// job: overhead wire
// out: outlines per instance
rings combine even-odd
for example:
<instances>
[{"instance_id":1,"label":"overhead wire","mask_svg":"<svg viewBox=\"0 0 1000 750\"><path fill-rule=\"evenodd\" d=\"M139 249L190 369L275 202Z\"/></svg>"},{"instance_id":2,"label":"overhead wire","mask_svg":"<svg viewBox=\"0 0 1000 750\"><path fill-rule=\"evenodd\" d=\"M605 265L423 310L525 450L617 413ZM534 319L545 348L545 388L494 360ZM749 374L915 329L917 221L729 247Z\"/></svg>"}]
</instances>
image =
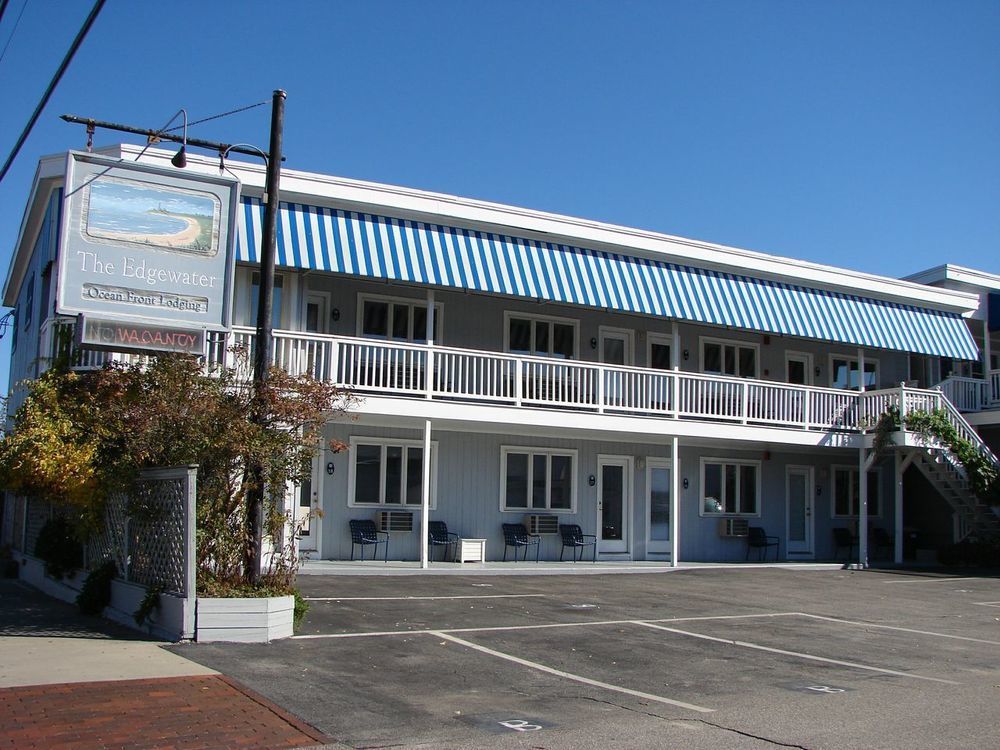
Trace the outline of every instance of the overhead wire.
<instances>
[{"instance_id":1,"label":"overhead wire","mask_svg":"<svg viewBox=\"0 0 1000 750\"><path fill-rule=\"evenodd\" d=\"M29 0L25 0L22 4L21 9L15 21L12 29L3 48L0 52L0 62L1 64L16 32ZM2 20L3 8L0 6L0 20ZM2 0L5 8L7 0Z\"/></svg>"},{"instance_id":2,"label":"overhead wire","mask_svg":"<svg viewBox=\"0 0 1000 750\"><path fill-rule=\"evenodd\" d=\"M51 81L9 156L0 170L0 182L4 178L38 119L41 113L97 17L105 4L106 0L97 0Z\"/></svg>"}]
</instances>

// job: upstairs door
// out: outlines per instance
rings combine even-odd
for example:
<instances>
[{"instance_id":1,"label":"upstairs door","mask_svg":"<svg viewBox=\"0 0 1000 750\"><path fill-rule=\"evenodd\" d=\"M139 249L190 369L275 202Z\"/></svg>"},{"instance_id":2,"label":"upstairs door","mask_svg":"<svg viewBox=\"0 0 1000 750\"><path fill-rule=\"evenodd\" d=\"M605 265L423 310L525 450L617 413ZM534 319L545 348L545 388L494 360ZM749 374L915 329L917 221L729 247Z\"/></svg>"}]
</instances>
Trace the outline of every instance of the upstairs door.
<instances>
[{"instance_id":1,"label":"upstairs door","mask_svg":"<svg viewBox=\"0 0 1000 750\"><path fill-rule=\"evenodd\" d=\"M599 456L598 461L598 552L603 553L626 553L630 551L629 538L629 522L631 511L632 477L632 456Z\"/></svg>"},{"instance_id":2,"label":"upstairs door","mask_svg":"<svg viewBox=\"0 0 1000 750\"><path fill-rule=\"evenodd\" d=\"M806 385L812 385L813 381L813 364L812 355L807 353L793 352L786 353L786 382L791 384Z\"/></svg>"},{"instance_id":3,"label":"upstairs door","mask_svg":"<svg viewBox=\"0 0 1000 750\"><path fill-rule=\"evenodd\" d=\"M788 557L803 558L811 558L815 555L814 545L813 468L804 466L788 466L786 470L786 553Z\"/></svg>"},{"instance_id":4,"label":"upstairs door","mask_svg":"<svg viewBox=\"0 0 1000 750\"><path fill-rule=\"evenodd\" d=\"M633 330L612 328L602 326L599 331L599 350L601 363L611 365L630 366L634 363L633 354ZM626 385L622 372L611 370L604 372L604 397L607 404L623 406L622 399Z\"/></svg>"}]
</instances>

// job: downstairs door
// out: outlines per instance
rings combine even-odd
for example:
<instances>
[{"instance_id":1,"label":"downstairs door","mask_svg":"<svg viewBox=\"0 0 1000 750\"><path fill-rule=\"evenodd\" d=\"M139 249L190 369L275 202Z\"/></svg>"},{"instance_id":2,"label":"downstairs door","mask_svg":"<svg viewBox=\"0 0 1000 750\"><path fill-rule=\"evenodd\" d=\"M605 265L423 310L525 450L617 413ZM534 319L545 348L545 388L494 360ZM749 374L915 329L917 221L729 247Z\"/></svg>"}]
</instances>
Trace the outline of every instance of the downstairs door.
<instances>
[{"instance_id":1,"label":"downstairs door","mask_svg":"<svg viewBox=\"0 0 1000 750\"><path fill-rule=\"evenodd\" d=\"M814 547L813 480L813 468L804 466L788 466L786 470L786 553L787 557L812 558L815 553Z\"/></svg>"}]
</instances>

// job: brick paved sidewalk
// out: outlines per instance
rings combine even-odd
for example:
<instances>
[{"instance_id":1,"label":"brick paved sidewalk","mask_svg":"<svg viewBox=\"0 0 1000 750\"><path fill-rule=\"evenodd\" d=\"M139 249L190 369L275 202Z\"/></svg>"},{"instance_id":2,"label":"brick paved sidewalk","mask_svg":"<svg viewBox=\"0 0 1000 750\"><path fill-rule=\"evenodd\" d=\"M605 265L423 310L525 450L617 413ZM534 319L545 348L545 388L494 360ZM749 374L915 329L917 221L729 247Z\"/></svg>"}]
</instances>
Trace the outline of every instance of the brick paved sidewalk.
<instances>
[{"instance_id":1,"label":"brick paved sidewalk","mask_svg":"<svg viewBox=\"0 0 1000 750\"><path fill-rule=\"evenodd\" d=\"M0 689L0 748L63 750L165 750L294 748L321 745L329 739L267 700L223 675L41 685Z\"/></svg>"}]
</instances>

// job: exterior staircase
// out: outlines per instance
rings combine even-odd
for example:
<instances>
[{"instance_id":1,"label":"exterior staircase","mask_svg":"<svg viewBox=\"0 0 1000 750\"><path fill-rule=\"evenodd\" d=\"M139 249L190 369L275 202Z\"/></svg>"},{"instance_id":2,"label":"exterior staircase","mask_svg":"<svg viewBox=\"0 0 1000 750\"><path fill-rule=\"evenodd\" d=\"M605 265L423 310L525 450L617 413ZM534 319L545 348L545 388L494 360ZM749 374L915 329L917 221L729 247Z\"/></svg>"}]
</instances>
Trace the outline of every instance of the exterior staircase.
<instances>
[{"instance_id":1,"label":"exterior staircase","mask_svg":"<svg viewBox=\"0 0 1000 750\"><path fill-rule=\"evenodd\" d=\"M1000 518L972 492L964 470L955 460L950 451L937 447L915 448L912 462L953 510L955 523L954 536L955 541L963 541L969 539L993 539L1000 538Z\"/></svg>"},{"instance_id":2,"label":"exterior staircase","mask_svg":"<svg viewBox=\"0 0 1000 750\"><path fill-rule=\"evenodd\" d=\"M954 511L955 528L954 538L957 543L966 540L1000 540L1000 517L973 492L964 467L947 447L935 442L914 450L912 462L936 489ZM949 399L941 398L939 408L943 409L952 425L961 437L975 445L981 455L992 463L994 467L1000 469L1000 462L979 435Z\"/></svg>"}]
</instances>

